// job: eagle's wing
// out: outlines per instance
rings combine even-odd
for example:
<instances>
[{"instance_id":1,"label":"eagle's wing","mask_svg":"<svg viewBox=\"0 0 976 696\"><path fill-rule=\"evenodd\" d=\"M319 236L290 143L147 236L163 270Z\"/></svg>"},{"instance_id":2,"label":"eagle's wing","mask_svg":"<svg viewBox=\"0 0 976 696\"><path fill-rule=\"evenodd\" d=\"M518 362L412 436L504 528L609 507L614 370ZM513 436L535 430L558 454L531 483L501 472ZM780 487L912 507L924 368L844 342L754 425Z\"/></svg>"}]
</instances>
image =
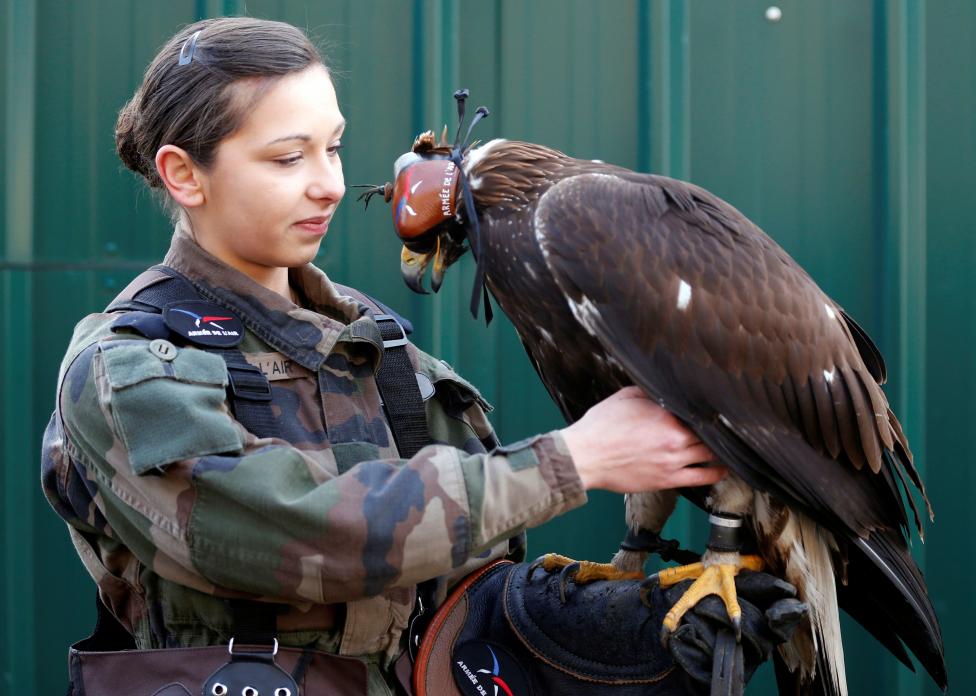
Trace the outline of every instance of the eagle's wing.
<instances>
[{"instance_id":1,"label":"eagle's wing","mask_svg":"<svg viewBox=\"0 0 976 696\"><path fill-rule=\"evenodd\" d=\"M878 384L885 376L884 362L871 340L777 244L729 204L695 186L664 178L611 169L565 178L541 197L535 216L535 234L547 263L580 325L596 338L637 384L690 426L714 452L747 483L800 510L849 544L852 584L841 592L842 603L868 601L849 612L875 634L898 635L916 654L939 684L945 681L940 631L920 573L909 555L904 535L907 519L898 484L908 476L925 496L903 433ZM865 587L863 579L880 583Z\"/></svg>"}]
</instances>

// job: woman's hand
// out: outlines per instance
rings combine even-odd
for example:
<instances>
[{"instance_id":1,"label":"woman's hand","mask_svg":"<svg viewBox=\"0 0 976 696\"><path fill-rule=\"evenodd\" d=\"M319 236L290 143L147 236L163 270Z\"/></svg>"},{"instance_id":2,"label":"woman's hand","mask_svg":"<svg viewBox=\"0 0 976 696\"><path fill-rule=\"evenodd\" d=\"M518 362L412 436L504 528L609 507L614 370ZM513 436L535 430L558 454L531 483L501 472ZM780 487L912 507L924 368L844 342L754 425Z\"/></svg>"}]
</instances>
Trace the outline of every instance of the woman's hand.
<instances>
[{"instance_id":1,"label":"woman's hand","mask_svg":"<svg viewBox=\"0 0 976 696\"><path fill-rule=\"evenodd\" d=\"M586 489L599 488L624 493L708 485L713 484L725 477L727 470L721 466L693 466L697 464L715 461L715 455L687 428L665 409L647 398L639 386L626 387L590 408L581 419L561 431Z\"/></svg>"}]
</instances>

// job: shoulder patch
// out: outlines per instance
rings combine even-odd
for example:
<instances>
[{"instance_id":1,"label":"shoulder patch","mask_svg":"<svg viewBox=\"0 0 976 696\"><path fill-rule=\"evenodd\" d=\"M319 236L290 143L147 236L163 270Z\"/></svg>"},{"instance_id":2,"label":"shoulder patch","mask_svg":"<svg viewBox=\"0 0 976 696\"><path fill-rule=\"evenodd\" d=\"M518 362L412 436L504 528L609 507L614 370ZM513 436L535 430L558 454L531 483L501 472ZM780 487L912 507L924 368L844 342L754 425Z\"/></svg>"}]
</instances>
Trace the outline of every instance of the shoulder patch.
<instances>
[{"instance_id":1,"label":"shoulder patch","mask_svg":"<svg viewBox=\"0 0 976 696\"><path fill-rule=\"evenodd\" d=\"M230 311L218 305L202 301L178 301L166 305L163 311L163 317L168 328L182 336L192 343L203 346L226 348L236 346L243 340L244 330L242 322Z\"/></svg>"}]
</instances>

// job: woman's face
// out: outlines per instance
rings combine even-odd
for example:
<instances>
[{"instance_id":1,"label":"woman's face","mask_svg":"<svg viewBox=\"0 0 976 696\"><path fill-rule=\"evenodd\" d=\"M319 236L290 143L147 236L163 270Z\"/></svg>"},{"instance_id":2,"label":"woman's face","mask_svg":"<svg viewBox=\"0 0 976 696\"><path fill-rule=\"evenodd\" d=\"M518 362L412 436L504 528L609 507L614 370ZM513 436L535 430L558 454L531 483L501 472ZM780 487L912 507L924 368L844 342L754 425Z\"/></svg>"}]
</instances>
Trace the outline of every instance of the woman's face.
<instances>
[{"instance_id":1,"label":"woman's face","mask_svg":"<svg viewBox=\"0 0 976 696\"><path fill-rule=\"evenodd\" d=\"M345 190L339 147L345 123L337 103L335 91L325 68L317 65L286 76L275 82L250 110L241 127L218 145L214 165L200 175L205 203L189 210L196 240L211 254L262 283L278 269L301 266L313 260Z\"/></svg>"}]
</instances>

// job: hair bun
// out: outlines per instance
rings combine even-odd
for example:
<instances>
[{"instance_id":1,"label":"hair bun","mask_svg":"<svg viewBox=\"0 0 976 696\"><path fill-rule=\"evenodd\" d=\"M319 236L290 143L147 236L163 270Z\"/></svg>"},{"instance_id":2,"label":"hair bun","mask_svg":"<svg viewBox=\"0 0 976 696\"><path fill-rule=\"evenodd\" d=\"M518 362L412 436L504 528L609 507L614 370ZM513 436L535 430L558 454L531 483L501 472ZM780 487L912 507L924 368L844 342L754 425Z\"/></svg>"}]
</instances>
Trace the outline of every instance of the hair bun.
<instances>
[{"instance_id":1,"label":"hair bun","mask_svg":"<svg viewBox=\"0 0 976 696\"><path fill-rule=\"evenodd\" d=\"M121 160L126 167L144 178L150 186L156 188L161 186L162 182L156 171L154 162L150 161L144 152L145 138L141 128L139 108L141 100L141 90L137 90L132 99L122 107L119 113L115 131L116 151Z\"/></svg>"}]
</instances>

